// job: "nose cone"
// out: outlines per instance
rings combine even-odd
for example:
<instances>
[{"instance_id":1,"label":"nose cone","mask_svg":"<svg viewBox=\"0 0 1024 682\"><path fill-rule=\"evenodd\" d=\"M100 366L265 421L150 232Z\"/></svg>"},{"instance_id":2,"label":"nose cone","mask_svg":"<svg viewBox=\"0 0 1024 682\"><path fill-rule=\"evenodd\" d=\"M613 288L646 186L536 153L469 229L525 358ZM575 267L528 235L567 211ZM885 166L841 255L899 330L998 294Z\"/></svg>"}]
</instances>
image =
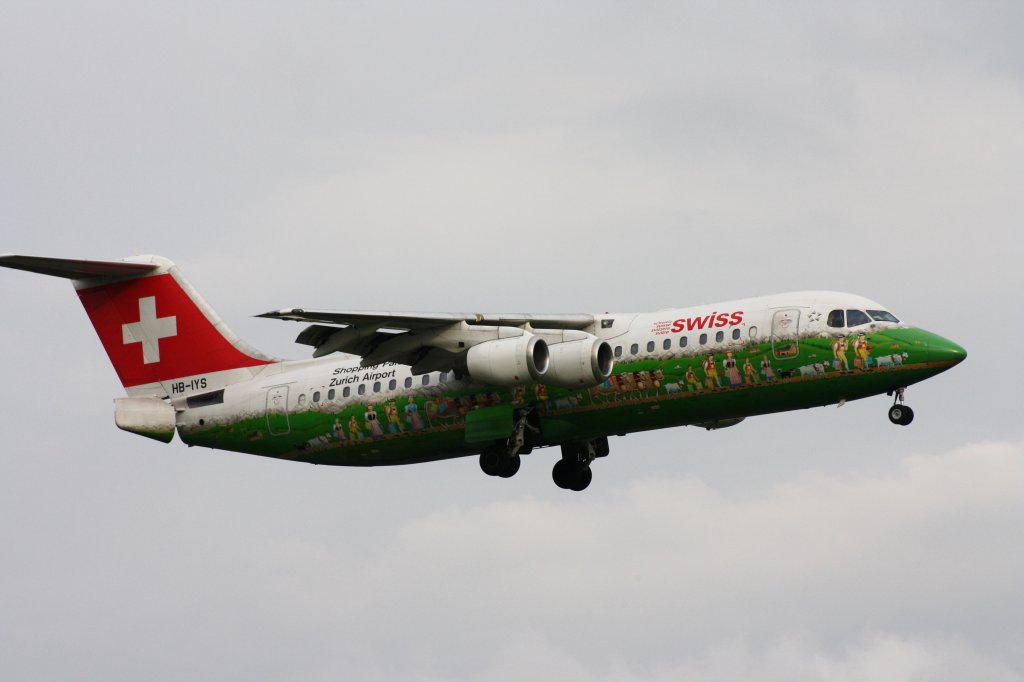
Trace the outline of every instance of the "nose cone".
<instances>
[{"instance_id":1,"label":"nose cone","mask_svg":"<svg viewBox=\"0 0 1024 682\"><path fill-rule=\"evenodd\" d=\"M927 361L933 363L941 368L940 371L951 368L966 359L967 353L963 347L956 343L939 335L919 329L913 343L924 351Z\"/></svg>"},{"instance_id":2,"label":"nose cone","mask_svg":"<svg viewBox=\"0 0 1024 682\"><path fill-rule=\"evenodd\" d=\"M950 340L939 337L943 342L937 345L936 352L942 356L946 361L950 362L951 367L965 360L967 356L967 351L960 345Z\"/></svg>"},{"instance_id":3,"label":"nose cone","mask_svg":"<svg viewBox=\"0 0 1024 682\"><path fill-rule=\"evenodd\" d=\"M899 348L909 353L910 362L926 362L941 372L954 366L966 359L967 351L958 344L937 334L918 328L894 329L889 332L889 337L898 342Z\"/></svg>"}]
</instances>

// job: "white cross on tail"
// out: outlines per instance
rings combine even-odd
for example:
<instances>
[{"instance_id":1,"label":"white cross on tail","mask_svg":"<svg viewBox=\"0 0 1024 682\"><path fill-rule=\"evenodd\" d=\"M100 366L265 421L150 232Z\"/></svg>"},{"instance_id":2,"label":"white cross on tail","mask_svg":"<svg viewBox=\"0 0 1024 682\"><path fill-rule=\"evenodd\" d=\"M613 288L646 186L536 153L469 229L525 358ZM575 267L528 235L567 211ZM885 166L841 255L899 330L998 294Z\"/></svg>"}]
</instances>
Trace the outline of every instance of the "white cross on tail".
<instances>
[{"instance_id":1,"label":"white cross on tail","mask_svg":"<svg viewBox=\"0 0 1024 682\"><path fill-rule=\"evenodd\" d=\"M143 364L156 363L160 361L159 340L163 338L173 337L177 335L176 316L161 318L156 317L155 297L139 298L139 322L122 324L123 344L136 343L141 343L143 351Z\"/></svg>"}]
</instances>

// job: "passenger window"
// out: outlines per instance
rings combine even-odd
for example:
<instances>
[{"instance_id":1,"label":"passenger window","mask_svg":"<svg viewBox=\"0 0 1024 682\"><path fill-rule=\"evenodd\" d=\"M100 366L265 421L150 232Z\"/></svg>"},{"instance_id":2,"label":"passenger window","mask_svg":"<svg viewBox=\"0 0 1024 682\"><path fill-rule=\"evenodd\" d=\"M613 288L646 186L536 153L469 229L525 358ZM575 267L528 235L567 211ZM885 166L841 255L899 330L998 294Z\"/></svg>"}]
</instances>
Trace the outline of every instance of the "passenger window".
<instances>
[{"instance_id":1,"label":"passenger window","mask_svg":"<svg viewBox=\"0 0 1024 682\"><path fill-rule=\"evenodd\" d=\"M342 394L344 398L348 398L351 394L351 390L349 386L345 386L343 390Z\"/></svg>"},{"instance_id":2,"label":"passenger window","mask_svg":"<svg viewBox=\"0 0 1024 682\"><path fill-rule=\"evenodd\" d=\"M313 393L313 402L315 403L319 403L320 401L321 395L320 391L317 391Z\"/></svg>"},{"instance_id":3,"label":"passenger window","mask_svg":"<svg viewBox=\"0 0 1024 682\"><path fill-rule=\"evenodd\" d=\"M719 330L716 334L716 342L719 343L723 342L724 338L724 332Z\"/></svg>"},{"instance_id":4,"label":"passenger window","mask_svg":"<svg viewBox=\"0 0 1024 682\"><path fill-rule=\"evenodd\" d=\"M300 394L298 398L298 404L300 407L306 404L306 395L304 394Z\"/></svg>"},{"instance_id":5,"label":"passenger window","mask_svg":"<svg viewBox=\"0 0 1024 682\"><path fill-rule=\"evenodd\" d=\"M360 396L365 395L366 389L366 388L365 384L360 384L358 387L357 392Z\"/></svg>"},{"instance_id":6,"label":"passenger window","mask_svg":"<svg viewBox=\"0 0 1024 682\"><path fill-rule=\"evenodd\" d=\"M667 351L668 350L670 350L672 344L671 339L665 339L663 343L663 349Z\"/></svg>"},{"instance_id":7,"label":"passenger window","mask_svg":"<svg viewBox=\"0 0 1024 682\"><path fill-rule=\"evenodd\" d=\"M373 391L378 394L381 390L381 382L377 381L378 382L375 382L373 386Z\"/></svg>"},{"instance_id":8,"label":"passenger window","mask_svg":"<svg viewBox=\"0 0 1024 682\"><path fill-rule=\"evenodd\" d=\"M638 344L635 343L631 345L630 350L631 354L635 356L639 353L639 348Z\"/></svg>"},{"instance_id":9,"label":"passenger window","mask_svg":"<svg viewBox=\"0 0 1024 682\"><path fill-rule=\"evenodd\" d=\"M684 336L683 336L679 338L679 348L683 348L687 347L688 343L688 337Z\"/></svg>"},{"instance_id":10,"label":"passenger window","mask_svg":"<svg viewBox=\"0 0 1024 682\"><path fill-rule=\"evenodd\" d=\"M389 390L395 390L397 386L397 380L393 379L389 381Z\"/></svg>"},{"instance_id":11,"label":"passenger window","mask_svg":"<svg viewBox=\"0 0 1024 682\"><path fill-rule=\"evenodd\" d=\"M863 311L857 310L848 310L846 311L847 317L847 325L850 327L855 327L861 325L870 323L871 319Z\"/></svg>"},{"instance_id":12,"label":"passenger window","mask_svg":"<svg viewBox=\"0 0 1024 682\"><path fill-rule=\"evenodd\" d=\"M757 327L755 326L750 326L748 334L751 339L752 339L756 338L757 334Z\"/></svg>"},{"instance_id":13,"label":"passenger window","mask_svg":"<svg viewBox=\"0 0 1024 682\"><path fill-rule=\"evenodd\" d=\"M424 387L425 386L429 385L430 381L429 374L424 374L422 377L421 383Z\"/></svg>"},{"instance_id":14,"label":"passenger window","mask_svg":"<svg viewBox=\"0 0 1024 682\"><path fill-rule=\"evenodd\" d=\"M647 344L647 352L649 353L654 352L655 348L655 342L650 340Z\"/></svg>"},{"instance_id":15,"label":"passenger window","mask_svg":"<svg viewBox=\"0 0 1024 682\"><path fill-rule=\"evenodd\" d=\"M616 346L614 352L614 356L619 359L622 355L622 346Z\"/></svg>"},{"instance_id":16,"label":"passenger window","mask_svg":"<svg viewBox=\"0 0 1024 682\"><path fill-rule=\"evenodd\" d=\"M708 340L708 336L706 333L702 333L699 338L699 341L700 345L706 345Z\"/></svg>"},{"instance_id":17,"label":"passenger window","mask_svg":"<svg viewBox=\"0 0 1024 682\"><path fill-rule=\"evenodd\" d=\"M330 389L328 392L328 396L327 396L329 401L333 401L335 399L336 393L335 389Z\"/></svg>"},{"instance_id":18,"label":"passenger window","mask_svg":"<svg viewBox=\"0 0 1024 682\"><path fill-rule=\"evenodd\" d=\"M845 326L844 311L840 309L830 311L828 315L827 320L828 327L841 328Z\"/></svg>"},{"instance_id":19,"label":"passenger window","mask_svg":"<svg viewBox=\"0 0 1024 682\"><path fill-rule=\"evenodd\" d=\"M733 340L739 340L741 335L741 332L739 328L737 328L733 330L732 335Z\"/></svg>"},{"instance_id":20,"label":"passenger window","mask_svg":"<svg viewBox=\"0 0 1024 682\"><path fill-rule=\"evenodd\" d=\"M404 387L408 389L412 387L413 380L411 376L406 378L404 381Z\"/></svg>"}]
</instances>

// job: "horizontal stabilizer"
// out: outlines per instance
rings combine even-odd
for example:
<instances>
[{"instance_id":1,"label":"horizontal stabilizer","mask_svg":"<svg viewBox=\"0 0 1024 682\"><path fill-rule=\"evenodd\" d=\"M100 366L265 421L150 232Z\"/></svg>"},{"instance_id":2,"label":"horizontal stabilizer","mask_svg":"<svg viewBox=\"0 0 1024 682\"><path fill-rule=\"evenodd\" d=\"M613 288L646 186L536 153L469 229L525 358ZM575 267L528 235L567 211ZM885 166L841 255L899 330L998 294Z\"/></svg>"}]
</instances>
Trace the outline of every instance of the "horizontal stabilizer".
<instances>
[{"instance_id":1,"label":"horizontal stabilizer","mask_svg":"<svg viewBox=\"0 0 1024 682\"><path fill-rule=\"evenodd\" d=\"M1 254L0 259L0 266L47 275L77 280L101 277L114 277L138 275L157 269L159 265L148 263L133 263L118 261L100 261L27 256L10 254Z\"/></svg>"}]
</instances>

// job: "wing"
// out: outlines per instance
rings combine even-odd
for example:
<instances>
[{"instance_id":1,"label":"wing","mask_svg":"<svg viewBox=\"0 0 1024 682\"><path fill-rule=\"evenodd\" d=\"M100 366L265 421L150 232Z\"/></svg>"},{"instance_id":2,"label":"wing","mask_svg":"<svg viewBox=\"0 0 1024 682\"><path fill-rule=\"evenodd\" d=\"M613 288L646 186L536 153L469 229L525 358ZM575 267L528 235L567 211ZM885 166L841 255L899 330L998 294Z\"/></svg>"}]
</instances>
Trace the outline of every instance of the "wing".
<instances>
[{"instance_id":1,"label":"wing","mask_svg":"<svg viewBox=\"0 0 1024 682\"><path fill-rule=\"evenodd\" d=\"M529 332L559 341L565 338L565 332L591 330L596 322L594 316L586 314L552 315L457 313L427 313L285 309L264 313L257 317L314 323L302 331L296 339L298 343L315 347L313 357L320 357L337 351L361 356L363 367L388 362L411 365L415 373L454 369L470 347L486 341Z\"/></svg>"}]
</instances>

